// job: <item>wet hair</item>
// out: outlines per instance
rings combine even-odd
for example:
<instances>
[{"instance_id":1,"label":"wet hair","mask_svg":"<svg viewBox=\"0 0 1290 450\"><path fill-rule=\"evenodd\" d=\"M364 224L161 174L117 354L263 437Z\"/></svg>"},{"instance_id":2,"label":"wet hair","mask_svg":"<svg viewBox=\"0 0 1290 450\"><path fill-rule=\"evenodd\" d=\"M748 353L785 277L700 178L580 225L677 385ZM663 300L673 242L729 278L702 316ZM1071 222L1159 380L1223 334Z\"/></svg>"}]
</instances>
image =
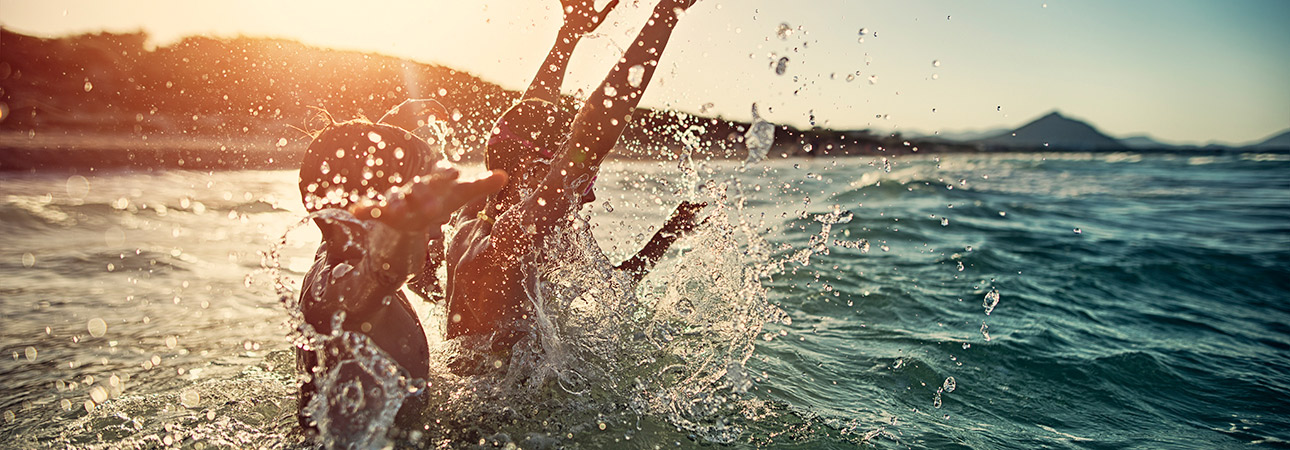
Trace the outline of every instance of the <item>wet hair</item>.
<instances>
[{"instance_id":1,"label":"wet hair","mask_svg":"<svg viewBox=\"0 0 1290 450\"><path fill-rule=\"evenodd\" d=\"M417 176L427 174L439 158L427 143L406 130L398 127L359 120L331 124L318 133L308 147L302 161L299 176L299 187L304 205L309 212L330 208L345 208L364 199L379 200L390 188L410 182Z\"/></svg>"},{"instance_id":2,"label":"wet hair","mask_svg":"<svg viewBox=\"0 0 1290 450\"><path fill-rule=\"evenodd\" d=\"M555 104L541 99L530 98L522 101L512 107L498 119L491 131L485 155L486 167L491 170L504 170L516 180L520 180L535 168L547 168L559 149L566 127L567 118Z\"/></svg>"}]
</instances>

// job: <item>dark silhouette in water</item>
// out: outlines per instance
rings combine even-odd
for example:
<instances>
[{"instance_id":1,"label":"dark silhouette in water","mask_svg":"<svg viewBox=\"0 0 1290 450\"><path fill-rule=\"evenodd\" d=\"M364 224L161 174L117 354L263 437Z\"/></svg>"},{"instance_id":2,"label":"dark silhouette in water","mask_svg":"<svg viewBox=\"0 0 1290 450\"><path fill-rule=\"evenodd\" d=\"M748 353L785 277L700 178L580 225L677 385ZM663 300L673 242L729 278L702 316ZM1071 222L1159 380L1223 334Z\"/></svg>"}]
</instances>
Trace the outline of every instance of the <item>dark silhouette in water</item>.
<instances>
[{"instance_id":1,"label":"dark silhouette in water","mask_svg":"<svg viewBox=\"0 0 1290 450\"><path fill-rule=\"evenodd\" d=\"M441 226L448 221L452 213L467 202L500 189L507 176L495 171L476 181L459 181L457 171L439 163L429 145L401 128L362 121L332 124L317 135L303 158L299 186L306 208L312 212L328 209L347 210L362 223L315 218L324 236L313 266L304 279L299 304L306 323L321 335L333 335L333 318L342 312L341 329L366 335L412 378L427 377L428 346L415 311L400 289L410 275L421 273L427 262L442 258L432 255L430 242L442 241ZM299 397L302 428L313 429L310 419L303 413L320 387L317 382L325 369L353 359L352 349L328 343L322 348L297 347L297 369L307 376ZM420 399L413 397L403 409L414 412L420 408Z\"/></svg>"},{"instance_id":2,"label":"dark silhouette in water","mask_svg":"<svg viewBox=\"0 0 1290 450\"><path fill-rule=\"evenodd\" d=\"M428 377L429 353L424 331L407 297L399 291L406 284L428 301L440 297L435 271L443 260L441 227L455 210L456 238L449 244L447 290L448 338L474 334L492 342L494 349L508 349L520 335L524 293L519 277L520 257L533 252L544 236L565 225L571 214L594 197L590 185L602 159L616 143L650 79L681 10L689 6L689 1L663 0L640 35L571 124L555 103L570 53L583 34L595 29L616 2L598 13L589 0L564 0L565 26L525 97L498 120L488 148L488 175L476 181L459 181L455 170L440 162L426 143L400 127L362 121L330 124L312 140L301 166L300 191L308 210L347 209L357 221L315 218L324 235L315 263L305 279L299 304L306 322L320 335L334 334L333 323L347 332L365 335L391 358L407 378ZM353 362L362 353L342 342L297 347L297 366L307 377L301 388L299 423L307 430L324 419L331 429L352 430L369 417L333 403L354 399L328 399L326 412L310 406L316 395L333 384L356 385L360 403L371 402L366 389L379 381ZM701 204L684 202L640 253L618 266L638 281L682 234L695 228ZM424 408L424 399L415 395L403 403L397 419L405 424Z\"/></svg>"},{"instance_id":3,"label":"dark silhouette in water","mask_svg":"<svg viewBox=\"0 0 1290 450\"><path fill-rule=\"evenodd\" d=\"M567 136L562 125L567 119L554 102L567 58L581 33L589 27L566 15L566 26L522 100L499 119L489 143L486 161L489 168L505 170L512 175L506 187L485 201L469 205L453 221L458 231L454 240L448 244L447 275L448 320L446 336L491 335L494 349L507 349L521 337L523 331L512 324L525 317L525 296L521 281L521 258L531 253L547 235L565 226L570 215L595 197L592 187L601 162L617 142L649 82L681 12L691 4L687 1L661 0L637 38L578 113ZM638 279L680 233L693 228L695 215L702 205L683 203L657 236L623 268L634 270ZM590 1L566 0L567 11L591 10Z\"/></svg>"}]
</instances>

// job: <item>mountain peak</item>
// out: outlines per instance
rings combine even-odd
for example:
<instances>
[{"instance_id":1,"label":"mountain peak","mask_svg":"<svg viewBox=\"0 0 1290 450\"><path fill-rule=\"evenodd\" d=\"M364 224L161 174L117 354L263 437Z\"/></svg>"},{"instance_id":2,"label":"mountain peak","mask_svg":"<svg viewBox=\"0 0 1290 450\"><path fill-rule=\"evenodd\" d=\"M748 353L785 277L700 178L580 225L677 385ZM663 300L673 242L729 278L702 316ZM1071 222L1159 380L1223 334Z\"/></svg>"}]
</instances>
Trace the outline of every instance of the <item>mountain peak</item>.
<instances>
[{"instance_id":1,"label":"mountain peak","mask_svg":"<svg viewBox=\"0 0 1290 450\"><path fill-rule=\"evenodd\" d=\"M1253 145L1254 148L1265 149L1273 149L1290 148L1290 128L1280 133L1269 137L1263 141Z\"/></svg>"},{"instance_id":2,"label":"mountain peak","mask_svg":"<svg viewBox=\"0 0 1290 450\"><path fill-rule=\"evenodd\" d=\"M1057 150L1117 150L1125 148L1120 142L1100 132L1093 127L1082 121L1064 116L1055 110L1014 130L984 139L980 142L990 146L1017 148L1027 147L1034 148L1046 147Z\"/></svg>"}]
</instances>

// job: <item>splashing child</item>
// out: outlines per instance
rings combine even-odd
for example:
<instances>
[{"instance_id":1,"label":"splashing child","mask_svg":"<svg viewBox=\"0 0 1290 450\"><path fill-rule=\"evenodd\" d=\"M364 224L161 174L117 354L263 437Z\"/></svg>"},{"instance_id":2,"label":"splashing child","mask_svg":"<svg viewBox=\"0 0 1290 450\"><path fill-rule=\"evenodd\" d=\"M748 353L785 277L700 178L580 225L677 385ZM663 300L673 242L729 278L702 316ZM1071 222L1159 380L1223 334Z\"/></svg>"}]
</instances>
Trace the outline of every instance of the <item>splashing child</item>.
<instances>
[{"instance_id":1,"label":"splashing child","mask_svg":"<svg viewBox=\"0 0 1290 450\"><path fill-rule=\"evenodd\" d=\"M492 349L506 350L522 336L526 296L520 278L523 257L536 251L545 237L569 223L570 216L594 197L591 186L601 162L616 143L650 79L678 17L692 1L661 0L634 43L571 122L556 104L568 59L579 38L598 27L617 1L597 12L590 0L563 0L564 22L560 35L524 97L498 120L487 148L487 173L475 180L460 180L458 172L436 157L427 143L398 127L363 121L333 123L315 136L302 163L299 189L310 213L338 208L353 215L345 220L314 215L324 237L313 266L304 279L299 305L306 323L319 335L346 333L364 336L390 358L391 370L415 380L428 377L429 351L423 328L407 297L400 290L406 284L428 301L438 297L436 271L445 257L441 226L451 221L457 230L446 250L447 338L474 337ZM299 421L307 431L324 421L332 428L350 429L372 419L360 412L372 374L344 370L359 352L347 345L323 344L297 346L297 368L303 375ZM617 266L639 280L681 234L694 229L701 204L683 203L647 245L634 257ZM345 404L324 409L311 405L316 395L335 386L321 385L324 371L327 383L356 387L339 391ZM424 399L414 395L399 408L399 422L413 420L424 407Z\"/></svg>"}]
</instances>

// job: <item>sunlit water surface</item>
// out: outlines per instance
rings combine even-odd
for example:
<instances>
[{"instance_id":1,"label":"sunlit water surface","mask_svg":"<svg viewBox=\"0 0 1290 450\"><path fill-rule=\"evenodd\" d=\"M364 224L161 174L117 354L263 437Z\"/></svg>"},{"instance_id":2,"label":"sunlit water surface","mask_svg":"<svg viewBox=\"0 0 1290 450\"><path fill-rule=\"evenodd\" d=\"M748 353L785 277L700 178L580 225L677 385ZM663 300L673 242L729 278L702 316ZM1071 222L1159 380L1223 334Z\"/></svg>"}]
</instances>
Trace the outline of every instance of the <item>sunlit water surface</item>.
<instances>
[{"instance_id":1,"label":"sunlit water surface","mask_svg":"<svg viewBox=\"0 0 1290 450\"><path fill-rule=\"evenodd\" d=\"M549 318L540 351L518 364L538 375L457 377L441 369L428 383L433 404L421 430L395 430L396 445L647 448L708 445L849 448L863 442L879 448L1148 448L1287 447L1290 421L1283 399L1290 379L1290 160L1273 154L1218 157L1016 154L1000 156L962 155L892 159L777 160L748 165L732 162L611 163L597 184L598 201L586 210L599 246L570 236L557 264L546 267L533 288ZM3 174L0 178L0 378L0 447L298 447L291 316L275 291L275 282L292 289L312 261L319 233L305 225L293 172L169 172ZM636 251L679 199L710 199L712 223L680 244L636 292L623 292L601 268ZM425 307L428 324L443 312Z\"/></svg>"}]
</instances>

